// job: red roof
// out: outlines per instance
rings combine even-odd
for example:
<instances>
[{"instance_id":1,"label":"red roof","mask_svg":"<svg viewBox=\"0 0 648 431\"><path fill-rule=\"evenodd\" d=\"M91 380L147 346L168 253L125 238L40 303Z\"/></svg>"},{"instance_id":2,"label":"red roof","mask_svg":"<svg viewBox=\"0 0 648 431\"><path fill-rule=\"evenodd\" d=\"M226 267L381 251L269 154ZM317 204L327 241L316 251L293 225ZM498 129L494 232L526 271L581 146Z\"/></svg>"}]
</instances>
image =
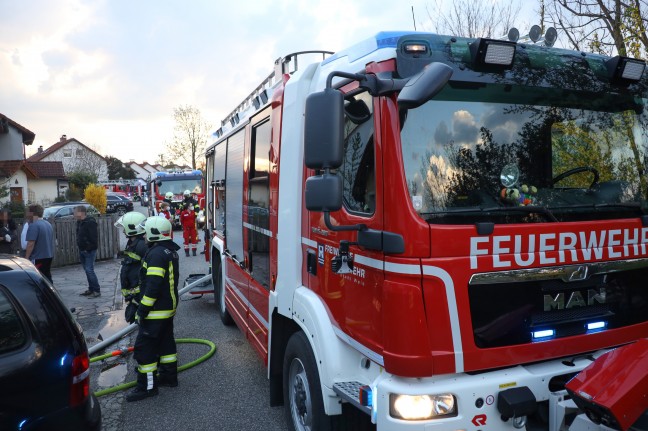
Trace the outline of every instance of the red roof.
<instances>
[{"instance_id":1,"label":"red roof","mask_svg":"<svg viewBox=\"0 0 648 431\"><path fill-rule=\"evenodd\" d=\"M67 139L61 140L41 152L38 152L26 159L30 162L35 162L40 161L47 156L52 154L58 150L62 148L69 143L73 141L82 146L96 155L101 158L104 159L103 157L90 148L80 142L74 138Z\"/></svg>"},{"instance_id":2,"label":"red roof","mask_svg":"<svg viewBox=\"0 0 648 431\"><path fill-rule=\"evenodd\" d=\"M66 177L63 166L62 162L58 161L41 161L37 162L26 162L37 174L39 178L52 178L61 179Z\"/></svg>"},{"instance_id":3,"label":"red roof","mask_svg":"<svg viewBox=\"0 0 648 431\"><path fill-rule=\"evenodd\" d=\"M22 169L27 174L28 178L38 178L38 174L23 160L11 160L7 161L0 161L0 176L8 178L14 175L18 170Z\"/></svg>"}]
</instances>

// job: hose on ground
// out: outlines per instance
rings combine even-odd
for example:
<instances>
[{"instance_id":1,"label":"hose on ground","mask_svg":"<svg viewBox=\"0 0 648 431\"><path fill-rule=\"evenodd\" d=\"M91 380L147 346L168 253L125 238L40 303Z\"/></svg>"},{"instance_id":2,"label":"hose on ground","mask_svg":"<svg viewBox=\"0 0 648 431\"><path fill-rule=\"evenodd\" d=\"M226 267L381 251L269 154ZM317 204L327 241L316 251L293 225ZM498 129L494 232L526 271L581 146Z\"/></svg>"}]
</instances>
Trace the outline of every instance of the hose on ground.
<instances>
[{"instance_id":1,"label":"hose on ground","mask_svg":"<svg viewBox=\"0 0 648 431\"><path fill-rule=\"evenodd\" d=\"M185 370L201 363L213 356L216 350L216 345L211 341L203 339L191 338L182 338L174 340L178 343L195 343L209 345L209 351L204 355L193 361L178 367L178 372L181 372ZM136 381L131 381L112 387L95 392L94 395L98 397L116 392L122 390L130 388L136 385ZM90 359L90 362L94 362L112 357L121 355L133 350L130 346L128 349L107 353Z\"/></svg>"}]
</instances>

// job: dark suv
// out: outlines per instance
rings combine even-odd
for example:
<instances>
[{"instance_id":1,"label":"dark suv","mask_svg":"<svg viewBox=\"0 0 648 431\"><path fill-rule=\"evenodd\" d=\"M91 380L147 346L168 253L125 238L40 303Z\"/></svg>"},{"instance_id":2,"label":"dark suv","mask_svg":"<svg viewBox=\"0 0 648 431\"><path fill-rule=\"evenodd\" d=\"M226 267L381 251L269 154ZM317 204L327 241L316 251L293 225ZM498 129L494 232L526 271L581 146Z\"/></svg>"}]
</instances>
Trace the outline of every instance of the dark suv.
<instances>
[{"instance_id":1,"label":"dark suv","mask_svg":"<svg viewBox=\"0 0 648 431\"><path fill-rule=\"evenodd\" d=\"M122 215L128 212L133 211L133 202L127 198L122 196L116 195L106 195L107 201L106 213L116 213Z\"/></svg>"},{"instance_id":2,"label":"dark suv","mask_svg":"<svg viewBox=\"0 0 648 431\"><path fill-rule=\"evenodd\" d=\"M81 328L61 300L56 290L46 281L28 260L8 255L0 255L0 389L0 430L99 430L101 426L101 413L98 401L90 391L89 360L87 347Z\"/></svg>"}]
</instances>

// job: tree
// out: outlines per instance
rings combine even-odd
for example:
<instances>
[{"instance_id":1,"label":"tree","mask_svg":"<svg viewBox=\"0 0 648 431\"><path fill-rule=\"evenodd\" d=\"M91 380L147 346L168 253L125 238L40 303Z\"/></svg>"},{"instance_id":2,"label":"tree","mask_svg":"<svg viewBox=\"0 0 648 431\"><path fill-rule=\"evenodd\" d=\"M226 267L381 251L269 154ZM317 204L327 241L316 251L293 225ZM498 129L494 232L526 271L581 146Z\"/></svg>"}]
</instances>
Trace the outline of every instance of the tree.
<instances>
[{"instance_id":1,"label":"tree","mask_svg":"<svg viewBox=\"0 0 648 431\"><path fill-rule=\"evenodd\" d=\"M638 58L645 58L648 51L648 36L646 30L648 18L648 5L646 0L549 0L547 12L551 21L566 35L571 48L578 50L586 50L608 55L616 54Z\"/></svg>"},{"instance_id":2,"label":"tree","mask_svg":"<svg viewBox=\"0 0 648 431\"><path fill-rule=\"evenodd\" d=\"M72 201L81 199L83 195L83 192L89 185L97 182L97 175L95 172L81 171L73 171L67 175L70 186L67 192L67 198Z\"/></svg>"},{"instance_id":3,"label":"tree","mask_svg":"<svg viewBox=\"0 0 648 431\"><path fill-rule=\"evenodd\" d=\"M174 108L174 118L175 122L173 143L167 145L167 151L169 156L166 160L170 159L187 163L191 165L192 169L196 169L197 163L197 159L201 157L206 145L208 133L211 127L202 117L198 108L188 105Z\"/></svg>"},{"instance_id":4,"label":"tree","mask_svg":"<svg viewBox=\"0 0 648 431\"><path fill-rule=\"evenodd\" d=\"M427 15L432 23L433 31L440 33L473 38L478 37L487 37L496 38L507 34L508 30L515 25L521 6L520 2L491 1L483 0L454 0L448 11L445 6L449 3L442 0L435 0L434 4L426 6Z\"/></svg>"},{"instance_id":5,"label":"tree","mask_svg":"<svg viewBox=\"0 0 648 431\"><path fill-rule=\"evenodd\" d=\"M108 173L108 180L129 179L135 179L135 174L132 169L125 166L123 162L119 159L115 157L111 156L106 156L105 159L107 163Z\"/></svg>"}]
</instances>

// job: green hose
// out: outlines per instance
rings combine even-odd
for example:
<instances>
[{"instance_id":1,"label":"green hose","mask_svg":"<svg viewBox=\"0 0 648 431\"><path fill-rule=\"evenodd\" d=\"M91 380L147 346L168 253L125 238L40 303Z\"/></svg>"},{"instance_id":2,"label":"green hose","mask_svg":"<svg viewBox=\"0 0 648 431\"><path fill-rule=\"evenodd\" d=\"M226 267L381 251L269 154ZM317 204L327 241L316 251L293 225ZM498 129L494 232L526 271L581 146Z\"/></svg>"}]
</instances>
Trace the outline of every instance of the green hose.
<instances>
[{"instance_id":1,"label":"green hose","mask_svg":"<svg viewBox=\"0 0 648 431\"><path fill-rule=\"evenodd\" d=\"M209 346L209 351L204 355L193 361L178 367L178 373L199 364L213 356L216 350L216 346L212 341L194 338L182 338L180 339L175 339L176 343L197 343ZM136 381L131 381L109 388L95 392L94 395L98 397L136 386ZM112 353L108 353L90 359L90 362L93 362L111 357L113 356Z\"/></svg>"}]
</instances>

